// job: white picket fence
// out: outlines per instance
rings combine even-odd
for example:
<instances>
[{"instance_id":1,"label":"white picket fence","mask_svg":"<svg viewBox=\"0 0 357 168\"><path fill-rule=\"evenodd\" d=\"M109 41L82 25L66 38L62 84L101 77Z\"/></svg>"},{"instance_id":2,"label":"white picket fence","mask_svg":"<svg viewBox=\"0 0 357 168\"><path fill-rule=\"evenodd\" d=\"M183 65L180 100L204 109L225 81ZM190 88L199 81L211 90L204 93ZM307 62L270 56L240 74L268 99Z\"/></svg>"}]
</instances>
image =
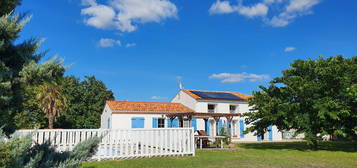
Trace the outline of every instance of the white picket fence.
<instances>
[{"instance_id":1,"label":"white picket fence","mask_svg":"<svg viewBox=\"0 0 357 168\"><path fill-rule=\"evenodd\" d=\"M19 130L18 133L23 136L30 133L33 133L32 137L34 143L42 144L48 141L59 151L66 151L71 150L79 143L91 137L103 136L101 143L99 145L97 153L91 158L96 160L111 159L125 159L145 157L172 156L181 156L188 155L195 156L194 137L194 130L191 128L156 128L154 129L117 129L113 130L109 129L55 129L25 130Z\"/></svg>"}]
</instances>

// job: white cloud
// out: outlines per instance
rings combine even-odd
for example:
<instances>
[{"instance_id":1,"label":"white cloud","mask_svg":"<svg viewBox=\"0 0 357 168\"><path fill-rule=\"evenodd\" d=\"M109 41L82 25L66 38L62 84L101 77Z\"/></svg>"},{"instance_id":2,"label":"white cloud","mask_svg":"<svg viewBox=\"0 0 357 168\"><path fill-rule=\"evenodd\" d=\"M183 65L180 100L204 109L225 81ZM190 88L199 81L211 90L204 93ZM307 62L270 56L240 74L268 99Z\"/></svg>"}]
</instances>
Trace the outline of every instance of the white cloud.
<instances>
[{"instance_id":1,"label":"white cloud","mask_svg":"<svg viewBox=\"0 0 357 168\"><path fill-rule=\"evenodd\" d=\"M167 97L153 96L149 99L154 100L162 100L167 99Z\"/></svg>"},{"instance_id":2,"label":"white cloud","mask_svg":"<svg viewBox=\"0 0 357 168\"><path fill-rule=\"evenodd\" d=\"M318 4L320 0L290 0L290 4L286 7L286 12L305 12L310 10L314 5Z\"/></svg>"},{"instance_id":3,"label":"white cloud","mask_svg":"<svg viewBox=\"0 0 357 168\"><path fill-rule=\"evenodd\" d=\"M262 80L266 80L270 78L269 75L261 74L261 75L250 73L242 72L244 73L225 73L213 74L208 78L213 79L221 79L221 82L224 83L236 83L241 82L247 80L251 82L262 81Z\"/></svg>"},{"instance_id":4,"label":"white cloud","mask_svg":"<svg viewBox=\"0 0 357 168\"><path fill-rule=\"evenodd\" d=\"M107 47L121 46L121 44L120 40L116 40L108 38L102 38L98 41L97 45L100 47L106 48Z\"/></svg>"},{"instance_id":5,"label":"white cloud","mask_svg":"<svg viewBox=\"0 0 357 168\"><path fill-rule=\"evenodd\" d=\"M128 43L124 46L127 48L136 46L136 43Z\"/></svg>"},{"instance_id":6,"label":"white cloud","mask_svg":"<svg viewBox=\"0 0 357 168\"><path fill-rule=\"evenodd\" d=\"M82 0L82 1L81 5L85 6L90 5L96 5L97 4L95 0Z\"/></svg>"},{"instance_id":7,"label":"white cloud","mask_svg":"<svg viewBox=\"0 0 357 168\"><path fill-rule=\"evenodd\" d=\"M283 12L276 16L275 17L274 15L270 21L269 19L267 23L275 27L283 27L287 25L293 21L296 18L300 16L311 14L312 12L311 8L321 2L319 1L321 0L290 0L288 5L285 8Z\"/></svg>"},{"instance_id":8,"label":"white cloud","mask_svg":"<svg viewBox=\"0 0 357 168\"><path fill-rule=\"evenodd\" d=\"M276 3L280 3L284 1L287 1L285 0L264 0L263 3L268 4Z\"/></svg>"},{"instance_id":9,"label":"white cloud","mask_svg":"<svg viewBox=\"0 0 357 168\"><path fill-rule=\"evenodd\" d=\"M247 17L264 16L266 15L268 11L268 7L264 4L262 3L258 3L252 6L235 5L231 5L229 1L222 1L218 0L210 7L209 12L211 14L226 14L236 12Z\"/></svg>"},{"instance_id":10,"label":"white cloud","mask_svg":"<svg viewBox=\"0 0 357 168\"><path fill-rule=\"evenodd\" d=\"M296 50L296 48L291 46L287 47L283 50L286 52L290 52Z\"/></svg>"},{"instance_id":11,"label":"white cloud","mask_svg":"<svg viewBox=\"0 0 357 168\"><path fill-rule=\"evenodd\" d=\"M233 5L228 1L222 1L218 0L214 3L213 3L209 10L209 14L220 14L237 13L246 17L251 18L255 17L260 16L263 22L274 27L282 27L286 26L292 22L292 21L298 17L312 13L312 7L313 7L321 2L321 0L260 0L256 3L251 5L243 5L243 0L239 0L237 5Z\"/></svg>"},{"instance_id":12,"label":"white cloud","mask_svg":"<svg viewBox=\"0 0 357 168\"><path fill-rule=\"evenodd\" d=\"M86 0L88 1L84 2L88 4L92 7L86 8L81 10L81 14L83 15L87 15L90 17L86 19L85 20L85 24L101 29L104 29L113 27L115 25L113 22L114 16L115 18L115 13L114 9L108 6L104 5L98 5L94 0L90 1Z\"/></svg>"},{"instance_id":13,"label":"white cloud","mask_svg":"<svg viewBox=\"0 0 357 168\"><path fill-rule=\"evenodd\" d=\"M248 17L262 16L266 16L267 14L269 9L265 4L261 3L258 3L253 6L238 6L237 10L240 14L245 16Z\"/></svg>"},{"instance_id":14,"label":"white cloud","mask_svg":"<svg viewBox=\"0 0 357 168\"><path fill-rule=\"evenodd\" d=\"M211 14L220 14L231 13L235 11L234 7L231 6L229 1L217 1L210 7L209 12Z\"/></svg>"},{"instance_id":15,"label":"white cloud","mask_svg":"<svg viewBox=\"0 0 357 168\"><path fill-rule=\"evenodd\" d=\"M102 29L107 28L112 28L117 29L123 32L131 32L136 30L138 24L142 24L150 22L156 22L158 23L165 19L170 18L177 18L177 9L175 5L168 0L113 0L107 5L97 4L95 0L85 0L81 3L90 6L82 10L80 14L88 16L85 20L86 24L94 27Z\"/></svg>"}]
</instances>

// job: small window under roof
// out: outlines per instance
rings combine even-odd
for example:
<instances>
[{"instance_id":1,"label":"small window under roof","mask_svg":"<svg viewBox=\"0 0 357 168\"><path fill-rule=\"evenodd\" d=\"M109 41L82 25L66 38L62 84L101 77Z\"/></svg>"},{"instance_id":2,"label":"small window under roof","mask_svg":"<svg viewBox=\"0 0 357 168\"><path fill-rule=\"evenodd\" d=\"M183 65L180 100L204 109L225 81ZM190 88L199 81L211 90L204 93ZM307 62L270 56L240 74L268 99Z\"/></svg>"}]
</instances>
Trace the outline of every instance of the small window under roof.
<instances>
[{"instance_id":1,"label":"small window under roof","mask_svg":"<svg viewBox=\"0 0 357 168\"><path fill-rule=\"evenodd\" d=\"M210 92L194 91L190 91L194 94L202 98L207 99L218 99L235 100L243 100L243 99L230 93L220 92Z\"/></svg>"}]
</instances>

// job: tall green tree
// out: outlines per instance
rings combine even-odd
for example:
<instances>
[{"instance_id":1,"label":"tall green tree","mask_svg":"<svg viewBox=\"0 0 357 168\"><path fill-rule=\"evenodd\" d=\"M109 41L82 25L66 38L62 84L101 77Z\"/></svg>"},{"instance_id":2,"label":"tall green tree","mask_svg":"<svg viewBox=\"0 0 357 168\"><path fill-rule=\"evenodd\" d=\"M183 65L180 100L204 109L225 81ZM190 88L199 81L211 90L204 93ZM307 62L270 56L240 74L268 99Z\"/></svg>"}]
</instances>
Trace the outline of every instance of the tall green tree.
<instances>
[{"instance_id":1,"label":"tall green tree","mask_svg":"<svg viewBox=\"0 0 357 168\"><path fill-rule=\"evenodd\" d=\"M346 137L356 137L357 133L357 57L347 58L340 56L325 58L320 57L318 60L297 60L292 63L289 69L282 71L282 77L278 77L271 81L269 87L260 86L261 91L254 92L253 97L249 99L249 105L252 107L251 112L246 114L247 118L246 123L253 125L246 131L266 132L269 125L276 125L279 130L287 130L294 129L299 133L304 133L308 141L316 149L318 141L323 135L336 135Z\"/></svg>"},{"instance_id":2,"label":"tall green tree","mask_svg":"<svg viewBox=\"0 0 357 168\"><path fill-rule=\"evenodd\" d=\"M14 131L16 127L14 120L15 115L22 110L22 94L23 90L19 74L25 65L32 61L37 62L44 53L36 53L41 41L34 39L19 41L19 34L30 19L22 16L24 15L15 14L11 13L19 3L19 0L2 0L0 3L0 127L3 127L4 131L8 134Z\"/></svg>"},{"instance_id":3,"label":"tall green tree","mask_svg":"<svg viewBox=\"0 0 357 168\"><path fill-rule=\"evenodd\" d=\"M93 76L87 76L82 82L77 78L71 76L69 77L65 77L63 84L65 94L68 96L68 109L59 120L57 123L58 127L63 128L99 128L100 124L100 117L106 100L113 100L114 98L112 91L108 90L104 83Z\"/></svg>"}]
</instances>

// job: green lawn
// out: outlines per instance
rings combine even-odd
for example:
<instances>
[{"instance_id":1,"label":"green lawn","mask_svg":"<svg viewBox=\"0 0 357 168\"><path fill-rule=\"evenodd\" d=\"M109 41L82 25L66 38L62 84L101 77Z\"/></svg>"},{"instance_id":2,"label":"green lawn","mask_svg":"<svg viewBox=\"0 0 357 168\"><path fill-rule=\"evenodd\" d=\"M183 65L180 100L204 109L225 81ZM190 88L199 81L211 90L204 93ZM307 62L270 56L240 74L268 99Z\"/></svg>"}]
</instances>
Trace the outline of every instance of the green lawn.
<instances>
[{"instance_id":1,"label":"green lawn","mask_svg":"<svg viewBox=\"0 0 357 168\"><path fill-rule=\"evenodd\" d=\"M243 144L238 144L236 150L228 151L197 151L195 157L169 157L137 159L130 160L116 161L88 162L83 164L84 168L115 168L119 167L128 168L170 168L174 167L187 168L211 168L220 167L224 168L243 167L259 167L263 168L270 167L313 167L320 168L329 167L334 168L338 167L355 168L357 167L357 143L333 142L325 142L321 143L320 150L314 151L309 150L305 142L285 142L283 143L265 143Z\"/></svg>"}]
</instances>

